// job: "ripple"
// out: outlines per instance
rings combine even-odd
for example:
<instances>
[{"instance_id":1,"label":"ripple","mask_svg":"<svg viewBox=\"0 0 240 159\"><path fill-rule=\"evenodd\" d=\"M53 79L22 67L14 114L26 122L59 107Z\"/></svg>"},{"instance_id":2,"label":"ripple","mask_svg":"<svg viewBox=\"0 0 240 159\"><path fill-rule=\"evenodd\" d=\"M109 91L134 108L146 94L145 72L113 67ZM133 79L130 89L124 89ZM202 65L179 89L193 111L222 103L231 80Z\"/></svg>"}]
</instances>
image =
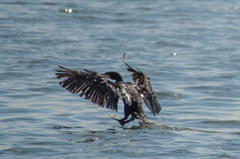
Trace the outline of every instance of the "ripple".
<instances>
[{"instance_id":1,"label":"ripple","mask_svg":"<svg viewBox=\"0 0 240 159\"><path fill-rule=\"evenodd\" d=\"M7 153L9 153L17 155L22 155L33 154L37 155L35 154L40 154L44 152L46 153L51 152L57 152L51 149L41 148L29 148L17 147L13 147L8 149L2 150L2 152Z\"/></svg>"},{"instance_id":2,"label":"ripple","mask_svg":"<svg viewBox=\"0 0 240 159\"><path fill-rule=\"evenodd\" d=\"M55 125L57 126L53 126L53 129L58 129L56 130L65 129L72 129L72 127L60 125Z\"/></svg>"},{"instance_id":3,"label":"ripple","mask_svg":"<svg viewBox=\"0 0 240 159\"><path fill-rule=\"evenodd\" d=\"M240 121L234 120L221 120L217 121L209 120L205 120L207 121L202 121L200 122L206 124L221 125L233 125L240 126Z\"/></svg>"},{"instance_id":4,"label":"ripple","mask_svg":"<svg viewBox=\"0 0 240 159\"><path fill-rule=\"evenodd\" d=\"M234 132L231 134L240 135L240 132Z\"/></svg>"},{"instance_id":5,"label":"ripple","mask_svg":"<svg viewBox=\"0 0 240 159\"><path fill-rule=\"evenodd\" d=\"M5 123L10 122L23 122L36 123L41 121L41 120L33 118L27 117L9 117L11 118L1 119L0 121L3 122L7 122Z\"/></svg>"},{"instance_id":6,"label":"ripple","mask_svg":"<svg viewBox=\"0 0 240 159\"><path fill-rule=\"evenodd\" d=\"M180 1L137 1L133 0L119 1L102 0L89 2L73 0L69 2L40 0L42 1L2 0L0 5L1 15L0 49L0 115L1 127L0 142L1 147L0 154L1 158L157 158L217 158L239 158L239 128L240 124L239 115L239 81L240 77L239 52L239 6L231 2L203 1L192 1L188 0ZM78 97L69 94L60 88L54 74L57 65L64 65L73 68L87 68L101 72L108 69L112 69L123 73L125 79L132 81L129 73L123 65L120 58L125 51L128 55L129 63L147 73L151 77L152 85L162 107L161 113L156 116L151 116L150 111L145 111L149 118L157 121L156 124L139 126L137 120L122 128L117 122L108 119L109 110L102 110ZM123 105L119 102L119 115L123 113ZM69 8L73 9L69 15Z\"/></svg>"},{"instance_id":7,"label":"ripple","mask_svg":"<svg viewBox=\"0 0 240 159\"><path fill-rule=\"evenodd\" d=\"M159 97L169 97L176 98L180 98L180 95L178 93L172 92L156 92L156 96Z\"/></svg>"}]
</instances>

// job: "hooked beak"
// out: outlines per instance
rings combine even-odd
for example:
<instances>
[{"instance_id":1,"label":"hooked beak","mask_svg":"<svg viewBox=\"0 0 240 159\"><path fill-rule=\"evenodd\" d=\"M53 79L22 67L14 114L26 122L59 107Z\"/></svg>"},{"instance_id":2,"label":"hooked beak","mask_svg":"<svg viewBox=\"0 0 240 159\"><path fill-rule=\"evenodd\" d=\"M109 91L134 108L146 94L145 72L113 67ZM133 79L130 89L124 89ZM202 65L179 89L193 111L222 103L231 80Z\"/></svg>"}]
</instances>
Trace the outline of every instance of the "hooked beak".
<instances>
[{"instance_id":1,"label":"hooked beak","mask_svg":"<svg viewBox=\"0 0 240 159\"><path fill-rule=\"evenodd\" d=\"M103 74L102 73L103 77L110 79L110 76L107 74Z\"/></svg>"}]
</instances>

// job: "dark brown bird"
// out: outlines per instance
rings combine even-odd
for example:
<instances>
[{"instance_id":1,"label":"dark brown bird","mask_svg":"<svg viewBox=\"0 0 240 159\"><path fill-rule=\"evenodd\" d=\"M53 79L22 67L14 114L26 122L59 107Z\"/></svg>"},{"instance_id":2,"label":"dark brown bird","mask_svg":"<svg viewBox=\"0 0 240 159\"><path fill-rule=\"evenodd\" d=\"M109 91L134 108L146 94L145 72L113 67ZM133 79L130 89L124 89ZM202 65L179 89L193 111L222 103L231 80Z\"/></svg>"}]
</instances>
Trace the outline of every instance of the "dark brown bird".
<instances>
[{"instance_id":1,"label":"dark brown bird","mask_svg":"<svg viewBox=\"0 0 240 159\"><path fill-rule=\"evenodd\" d=\"M82 71L77 71L69 69L59 66L60 70L55 70L58 72L56 74L57 78L65 78L63 81L59 82L61 86L70 92L74 94L80 94L80 98L84 96L84 98L89 100L93 103L98 105L104 107L117 111L118 109L118 99L121 98L124 104L124 117L121 119L115 116L111 116L112 119L116 120L123 126L127 123L133 121L134 119L138 119L140 124L144 124L148 121L145 115L142 106L142 98L149 109L152 113L154 115L160 112L161 108L153 91L150 82L150 80L145 73L141 72L139 69L135 70L125 62L125 55L124 53L122 60L127 66L127 70L131 72L134 83L124 82L120 74L116 72L107 72L103 74L85 69ZM115 82L108 80L107 79L115 80Z\"/></svg>"}]
</instances>

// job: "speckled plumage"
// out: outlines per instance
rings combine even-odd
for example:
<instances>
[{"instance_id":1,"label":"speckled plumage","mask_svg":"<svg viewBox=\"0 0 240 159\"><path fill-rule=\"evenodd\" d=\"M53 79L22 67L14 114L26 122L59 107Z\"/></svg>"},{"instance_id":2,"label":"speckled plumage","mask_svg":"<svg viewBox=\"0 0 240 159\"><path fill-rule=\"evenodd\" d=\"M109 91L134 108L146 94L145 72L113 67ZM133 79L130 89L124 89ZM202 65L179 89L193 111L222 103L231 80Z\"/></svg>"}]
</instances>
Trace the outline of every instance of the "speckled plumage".
<instances>
[{"instance_id":1,"label":"speckled plumage","mask_svg":"<svg viewBox=\"0 0 240 159\"><path fill-rule=\"evenodd\" d=\"M107 72L103 74L96 72L84 69L81 71L77 71L69 69L59 66L60 70L57 70L56 74L57 78L65 78L63 81L59 82L61 86L70 92L74 94L78 94L82 97L89 100L93 103L98 105L104 107L117 111L118 109L118 99L121 98L124 104L124 118L120 119L116 117L110 117L119 122L122 126L129 122L133 121L135 119L139 119L139 123L142 124L147 120L142 107L142 99L147 106L154 115L160 112L161 108L151 87L149 78L143 73L139 70L137 71L130 66L125 62L125 53L122 59L124 63L128 66L128 71L132 72L132 76L135 83L125 82L122 80L122 76L116 72ZM115 80L115 82L106 79L109 78L112 80ZM129 120L129 116L131 116Z\"/></svg>"}]
</instances>

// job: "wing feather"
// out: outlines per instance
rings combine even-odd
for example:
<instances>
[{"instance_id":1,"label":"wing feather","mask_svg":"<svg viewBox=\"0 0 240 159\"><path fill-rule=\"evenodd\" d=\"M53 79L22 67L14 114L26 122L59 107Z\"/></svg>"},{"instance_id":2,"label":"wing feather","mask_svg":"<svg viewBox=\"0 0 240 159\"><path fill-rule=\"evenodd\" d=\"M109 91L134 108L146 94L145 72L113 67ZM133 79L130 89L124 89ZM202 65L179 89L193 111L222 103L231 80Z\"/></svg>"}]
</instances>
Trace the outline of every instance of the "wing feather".
<instances>
[{"instance_id":1,"label":"wing feather","mask_svg":"<svg viewBox=\"0 0 240 159\"><path fill-rule=\"evenodd\" d=\"M60 70L56 70L56 74L57 78L66 78L62 81L58 83L64 88L70 92L74 94L79 94L79 96L89 100L93 103L98 105L104 107L117 111L118 95L116 92L114 83L105 79L100 73L84 69L83 71L77 71L65 68L61 66L59 66Z\"/></svg>"},{"instance_id":2,"label":"wing feather","mask_svg":"<svg viewBox=\"0 0 240 159\"><path fill-rule=\"evenodd\" d=\"M160 112L161 108L161 107L155 95L155 93L152 89L152 87L150 83L150 79L146 74L142 72L138 69L136 70L130 66L130 65L126 63L125 59L125 55L124 53L122 60L127 67L128 67L127 70L132 73L131 75L134 82L137 83L138 88L141 95L141 97L149 109L152 113L154 115Z\"/></svg>"}]
</instances>

